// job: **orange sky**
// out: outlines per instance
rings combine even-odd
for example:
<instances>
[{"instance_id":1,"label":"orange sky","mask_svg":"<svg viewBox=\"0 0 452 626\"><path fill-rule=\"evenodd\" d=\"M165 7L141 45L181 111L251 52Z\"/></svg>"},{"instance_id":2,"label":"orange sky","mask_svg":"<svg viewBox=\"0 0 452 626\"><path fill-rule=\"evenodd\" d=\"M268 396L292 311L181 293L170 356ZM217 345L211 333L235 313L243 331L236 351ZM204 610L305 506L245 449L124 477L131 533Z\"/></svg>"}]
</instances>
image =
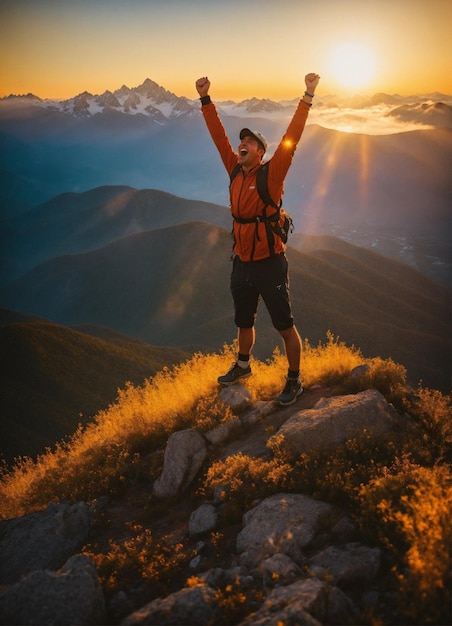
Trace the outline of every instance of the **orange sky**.
<instances>
[{"instance_id":1,"label":"orange sky","mask_svg":"<svg viewBox=\"0 0 452 626\"><path fill-rule=\"evenodd\" d=\"M124 85L135 87L148 78L180 96L195 98L194 80L202 75L208 75L212 82L211 93L216 99L258 97L277 99L295 98L304 91L304 74L314 70L323 76L319 93L397 93L405 95L438 91L452 95L452 0L440 0L271 0L0 0L0 96L31 92L43 98L69 98L85 90L98 94L108 89L112 91Z\"/></svg>"}]
</instances>

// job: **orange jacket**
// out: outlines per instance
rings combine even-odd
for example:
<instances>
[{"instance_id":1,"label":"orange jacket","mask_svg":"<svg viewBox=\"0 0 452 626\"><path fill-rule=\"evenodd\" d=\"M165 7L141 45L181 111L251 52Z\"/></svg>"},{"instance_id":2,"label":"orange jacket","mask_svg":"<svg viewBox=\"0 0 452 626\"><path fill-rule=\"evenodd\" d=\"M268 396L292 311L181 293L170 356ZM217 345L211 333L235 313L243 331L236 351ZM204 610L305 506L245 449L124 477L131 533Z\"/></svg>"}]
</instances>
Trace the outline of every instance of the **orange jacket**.
<instances>
[{"instance_id":1,"label":"orange jacket","mask_svg":"<svg viewBox=\"0 0 452 626\"><path fill-rule=\"evenodd\" d=\"M310 107L301 100L285 134L269 162L268 175L268 187L270 195L276 203L282 198L284 187L284 181L293 158L297 146L305 126ZM242 172L235 177L230 188L231 215L241 218L252 218L262 215L265 206L257 193L256 176L257 166L246 175ZM265 224L263 222L242 224L234 221L233 225L234 245L234 251L242 261L257 261L270 256ZM238 154L232 147L214 104L211 102L202 106L202 112L209 131L229 175L237 164ZM275 235L273 250L277 254L285 250L285 246L279 237ZM267 215L273 214L276 210L268 206Z\"/></svg>"}]
</instances>

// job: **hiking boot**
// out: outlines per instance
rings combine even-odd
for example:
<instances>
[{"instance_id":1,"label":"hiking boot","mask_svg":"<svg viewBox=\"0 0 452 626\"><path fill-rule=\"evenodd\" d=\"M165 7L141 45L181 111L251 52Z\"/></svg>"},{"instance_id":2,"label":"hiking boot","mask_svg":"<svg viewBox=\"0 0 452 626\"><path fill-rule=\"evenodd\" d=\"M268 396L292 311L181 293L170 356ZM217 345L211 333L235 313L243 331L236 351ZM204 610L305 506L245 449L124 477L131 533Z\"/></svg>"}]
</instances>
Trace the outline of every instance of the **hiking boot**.
<instances>
[{"instance_id":1,"label":"hiking boot","mask_svg":"<svg viewBox=\"0 0 452 626\"><path fill-rule=\"evenodd\" d=\"M293 404L296 400L298 396L302 394L303 390L301 383L300 378L295 379L287 378L285 386L281 394L275 398L275 402L279 403L281 405L285 406Z\"/></svg>"},{"instance_id":2,"label":"hiking boot","mask_svg":"<svg viewBox=\"0 0 452 626\"><path fill-rule=\"evenodd\" d=\"M221 376L217 379L219 384L224 385L230 385L236 383L239 379L247 377L252 374L251 367L243 368L239 366L237 362L234 363L226 374Z\"/></svg>"}]
</instances>

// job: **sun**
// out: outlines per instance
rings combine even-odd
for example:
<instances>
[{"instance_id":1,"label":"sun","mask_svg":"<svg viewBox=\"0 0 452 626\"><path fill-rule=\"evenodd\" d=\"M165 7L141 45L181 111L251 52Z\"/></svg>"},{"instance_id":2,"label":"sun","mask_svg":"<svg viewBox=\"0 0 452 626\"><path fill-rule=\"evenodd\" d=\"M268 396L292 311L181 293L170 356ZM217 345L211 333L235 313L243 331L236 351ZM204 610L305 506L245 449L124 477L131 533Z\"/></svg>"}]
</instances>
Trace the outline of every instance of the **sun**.
<instances>
[{"instance_id":1,"label":"sun","mask_svg":"<svg viewBox=\"0 0 452 626\"><path fill-rule=\"evenodd\" d=\"M329 66L332 77L336 83L344 88L352 89L364 87L368 85L373 81L376 71L376 62L375 57L371 50L363 44L351 42L347 42L338 45L331 50Z\"/></svg>"}]
</instances>

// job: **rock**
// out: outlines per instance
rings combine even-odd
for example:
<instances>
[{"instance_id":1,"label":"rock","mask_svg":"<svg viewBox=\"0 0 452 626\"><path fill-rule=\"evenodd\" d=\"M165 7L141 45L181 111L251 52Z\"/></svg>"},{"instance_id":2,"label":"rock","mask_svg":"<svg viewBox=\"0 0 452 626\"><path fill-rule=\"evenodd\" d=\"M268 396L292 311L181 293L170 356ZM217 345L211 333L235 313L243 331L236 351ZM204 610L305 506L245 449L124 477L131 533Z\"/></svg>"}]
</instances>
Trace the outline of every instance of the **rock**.
<instances>
[{"instance_id":1,"label":"rock","mask_svg":"<svg viewBox=\"0 0 452 626\"><path fill-rule=\"evenodd\" d=\"M203 436L195 430L187 429L173 433L169 438L165 451L163 472L155 481L153 487L153 493L156 498L166 498L173 497L187 489L194 479L201 468L207 455L207 443Z\"/></svg>"},{"instance_id":2,"label":"rock","mask_svg":"<svg viewBox=\"0 0 452 626\"><path fill-rule=\"evenodd\" d=\"M273 626L277 624L284 624L298 626L320 626L325 623L332 624L343 624L351 623L356 613L356 608L348 597L340 590L315 579L311 578L297 581L287 586L277 588L269 594L259 610L240 623L240 626Z\"/></svg>"},{"instance_id":3,"label":"rock","mask_svg":"<svg viewBox=\"0 0 452 626\"><path fill-rule=\"evenodd\" d=\"M71 505L67 503L56 504L52 503L45 510L15 519L0 522L0 551L2 555L0 562L0 584L11 584L18 581L23 576L36 570L49 569L55 570L61 567L67 559L82 548L87 539L90 528L91 517L88 505L83 502Z\"/></svg>"},{"instance_id":4,"label":"rock","mask_svg":"<svg viewBox=\"0 0 452 626\"><path fill-rule=\"evenodd\" d=\"M200 535L215 529L218 521L218 511L212 504L203 504L190 514L188 525L189 529L189 535L192 536Z\"/></svg>"},{"instance_id":5,"label":"rock","mask_svg":"<svg viewBox=\"0 0 452 626\"><path fill-rule=\"evenodd\" d=\"M392 430L397 423L398 415L395 410L377 390L368 390L357 394L335 397L323 398L316 404L314 408L300 411L284 423L274 437L284 436L285 445L295 454L301 454L315 448L316 452L334 447L352 438L361 439L366 435L370 435L372 439L381 438Z\"/></svg>"},{"instance_id":6,"label":"rock","mask_svg":"<svg viewBox=\"0 0 452 626\"><path fill-rule=\"evenodd\" d=\"M10 624L39 625L87 625L104 624L106 620L104 597L95 567L89 558L84 555L77 555L70 558L60 571L54 572L40 570L32 572L22 581L13 585L0 594L0 623L4 625Z\"/></svg>"},{"instance_id":7,"label":"rock","mask_svg":"<svg viewBox=\"0 0 452 626\"><path fill-rule=\"evenodd\" d=\"M216 445L221 444L228 440L234 432L240 428L242 424L241 420L238 418L231 418L213 429L205 433L205 437L208 442L212 445Z\"/></svg>"},{"instance_id":8,"label":"rock","mask_svg":"<svg viewBox=\"0 0 452 626\"><path fill-rule=\"evenodd\" d=\"M267 498L244 515L243 520L244 527L237 537L237 551L241 556L240 563L249 567L255 566L265 558L279 552L289 555L300 566L304 560L302 549L314 539L320 527L331 526L337 522L337 513L331 505L316 501L307 496L296 494L277 494Z\"/></svg>"},{"instance_id":9,"label":"rock","mask_svg":"<svg viewBox=\"0 0 452 626\"><path fill-rule=\"evenodd\" d=\"M228 387L223 387L218 396L221 401L233 410L240 411L250 406L252 399L251 393L244 387L239 384L235 384Z\"/></svg>"},{"instance_id":10,"label":"rock","mask_svg":"<svg viewBox=\"0 0 452 626\"><path fill-rule=\"evenodd\" d=\"M189 588L185 588L162 599L158 598L130 615L120 623L124 626L147 624L153 624L157 626L174 625L197 625L201 626L215 623L218 613L215 597L216 593L211 587L204 585Z\"/></svg>"},{"instance_id":11,"label":"rock","mask_svg":"<svg viewBox=\"0 0 452 626\"><path fill-rule=\"evenodd\" d=\"M267 598L259 610L240 623L240 626L274 626L279 623L284 624L302 626L321 626L323 619L327 613L327 603L328 597L324 583L314 579L307 579L297 581L290 585L276 588Z\"/></svg>"},{"instance_id":12,"label":"rock","mask_svg":"<svg viewBox=\"0 0 452 626\"><path fill-rule=\"evenodd\" d=\"M355 616L357 613L357 609L352 601L343 591L336 587L328 585L328 595L327 616L325 622L329 624L341 626L345 624L355 624L356 622Z\"/></svg>"},{"instance_id":13,"label":"rock","mask_svg":"<svg viewBox=\"0 0 452 626\"><path fill-rule=\"evenodd\" d=\"M231 486L228 484L223 484L221 485L216 485L214 488L213 500L215 504L220 504L224 502L230 498L231 490Z\"/></svg>"},{"instance_id":14,"label":"rock","mask_svg":"<svg viewBox=\"0 0 452 626\"><path fill-rule=\"evenodd\" d=\"M380 558L381 554L379 548L372 548L356 543L350 543L343 546L331 546L322 551L310 559L311 573L320 576L321 572L326 572L328 580L332 580L335 585L343 586L349 586L359 584L366 584L372 582L378 574L380 567Z\"/></svg>"},{"instance_id":15,"label":"rock","mask_svg":"<svg viewBox=\"0 0 452 626\"><path fill-rule=\"evenodd\" d=\"M242 423L246 425L252 425L261 421L265 417L273 413L277 410L274 402L263 401L259 401L254 403L250 409L243 414L240 418Z\"/></svg>"},{"instance_id":16,"label":"rock","mask_svg":"<svg viewBox=\"0 0 452 626\"><path fill-rule=\"evenodd\" d=\"M202 555L198 554L190 560L189 565L190 569L197 570L201 567L203 559Z\"/></svg>"},{"instance_id":17,"label":"rock","mask_svg":"<svg viewBox=\"0 0 452 626\"><path fill-rule=\"evenodd\" d=\"M213 588L225 588L231 585L239 584L242 591L253 588L254 580L249 574L246 568L239 566L228 569L224 569L219 567L215 567L199 575L199 578L206 584Z\"/></svg>"},{"instance_id":18,"label":"rock","mask_svg":"<svg viewBox=\"0 0 452 626\"><path fill-rule=\"evenodd\" d=\"M351 380L360 380L363 376L369 372L370 368L371 367L367 364L364 364L357 366L351 370L350 375Z\"/></svg>"},{"instance_id":19,"label":"rock","mask_svg":"<svg viewBox=\"0 0 452 626\"><path fill-rule=\"evenodd\" d=\"M349 542L356 536L357 532L357 528L354 522L346 515L342 516L331 530L332 535L335 540L342 543Z\"/></svg>"},{"instance_id":20,"label":"rock","mask_svg":"<svg viewBox=\"0 0 452 626\"><path fill-rule=\"evenodd\" d=\"M288 555L277 553L262 561L259 567L259 572L262 574L264 585L273 587L277 585L286 585L293 582L294 580L302 575L302 571L300 568Z\"/></svg>"}]
</instances>

